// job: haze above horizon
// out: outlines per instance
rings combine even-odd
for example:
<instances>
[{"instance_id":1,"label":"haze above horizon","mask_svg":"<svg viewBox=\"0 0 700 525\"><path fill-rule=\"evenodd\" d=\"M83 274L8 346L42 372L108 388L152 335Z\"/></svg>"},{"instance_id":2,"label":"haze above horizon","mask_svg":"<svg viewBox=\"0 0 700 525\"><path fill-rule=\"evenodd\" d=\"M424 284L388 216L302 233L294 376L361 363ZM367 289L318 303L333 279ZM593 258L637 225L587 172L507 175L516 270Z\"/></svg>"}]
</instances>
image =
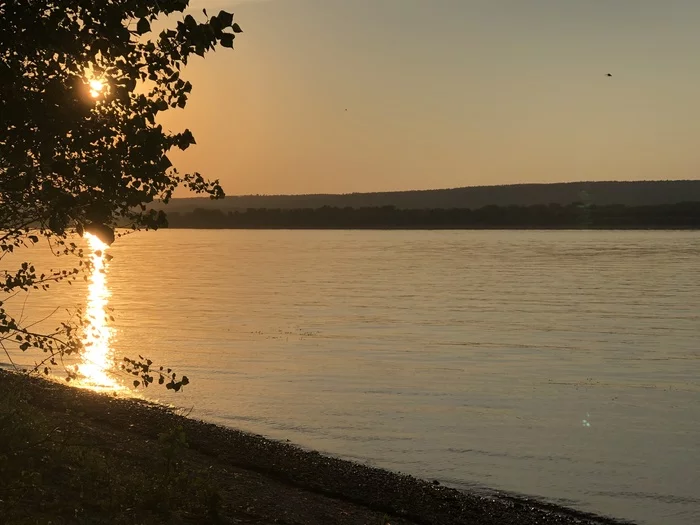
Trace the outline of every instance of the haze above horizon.
<instances>
[{"instance_id":1,"label":"haze above horizon","mask_svg":"<svg viewBox=\"0 0 700 525\"><path fill-rule=\"evenodd\" d=\"M228 194L295 194L370 192L540 182L619 180L698 179L700 106L695 91L700 79L697 62L700 57L700 3L681 0L634 0L577 2L556 0L432 0L191 0L192 12L232 10L245 32L235 41L235 52L222 51L190 63L184 76L195 85L188 109L168 115L162 122L171 129L191 128L198 145L173 158L180 171L199 171L210 178L220 178Z\"/></svg>"}]
</instances>

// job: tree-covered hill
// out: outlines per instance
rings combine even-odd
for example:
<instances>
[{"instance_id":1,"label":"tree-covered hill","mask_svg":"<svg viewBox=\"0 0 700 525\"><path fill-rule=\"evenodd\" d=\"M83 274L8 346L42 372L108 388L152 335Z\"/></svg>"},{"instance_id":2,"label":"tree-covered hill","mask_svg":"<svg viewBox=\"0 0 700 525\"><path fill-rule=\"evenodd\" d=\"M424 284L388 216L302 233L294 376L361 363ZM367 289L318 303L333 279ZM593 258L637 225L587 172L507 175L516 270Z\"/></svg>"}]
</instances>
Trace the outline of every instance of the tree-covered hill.
<instances>
[{"instance_id":1,"label":"tree-covered hill","mask_svg":"<svg viewBox=\"0 0 700 525\"><path fill-rule=\"evenodd\" d=\"M401 209L436 209L465 208L475 209L490 205L503 206L521 206L557 204L567 205L573 202L584 202L600 206L616 204L630 206L661 205L700 200L700 180L674 181L594 182L585 182L468 187L448 189L370 193L290 195L263 195L229 196L222 200L214 201L204 198L173 199L166 209L170 212L187 212L196 209L244 210L250 208L295 209L329 207L371 207L394 206Z\"/></svg>"}]
</instances>

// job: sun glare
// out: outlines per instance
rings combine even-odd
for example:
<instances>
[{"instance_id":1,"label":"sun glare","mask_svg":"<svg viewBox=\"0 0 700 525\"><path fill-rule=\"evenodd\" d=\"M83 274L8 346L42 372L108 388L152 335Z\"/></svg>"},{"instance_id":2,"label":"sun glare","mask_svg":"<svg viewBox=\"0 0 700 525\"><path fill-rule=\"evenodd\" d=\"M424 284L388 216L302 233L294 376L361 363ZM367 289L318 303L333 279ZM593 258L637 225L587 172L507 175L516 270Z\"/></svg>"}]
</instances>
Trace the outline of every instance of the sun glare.
<instances>
[{"instance_id":1,"label":"sun glare","mask_svg":"<svg viewBox=\"0 0 700 525\"><path fill-rule=\"evenodd\" d=\"M88 83L90 90L90 94L94 99L100 96L105 87L105 83L97 79L91 79Z\"/></svg>"},{"instance_id":2,"label":"sun glare","mask_svg":"<svg viewBox=\"0 0 700 525\"><path fill-rule=\"evenodd\" d=\"M93 235L86 232L85 236L92 251L91 257L92 267L89 283L86 313L88 322L83 337L84 350L78 368L79 382L80 386L97 390L118 390L122 387L108 374L114 367L110 343L112 330L108 323L108 317L106 309L110 295L106 282L106 251L109 246Z\"/></svg>"}]
</instances>

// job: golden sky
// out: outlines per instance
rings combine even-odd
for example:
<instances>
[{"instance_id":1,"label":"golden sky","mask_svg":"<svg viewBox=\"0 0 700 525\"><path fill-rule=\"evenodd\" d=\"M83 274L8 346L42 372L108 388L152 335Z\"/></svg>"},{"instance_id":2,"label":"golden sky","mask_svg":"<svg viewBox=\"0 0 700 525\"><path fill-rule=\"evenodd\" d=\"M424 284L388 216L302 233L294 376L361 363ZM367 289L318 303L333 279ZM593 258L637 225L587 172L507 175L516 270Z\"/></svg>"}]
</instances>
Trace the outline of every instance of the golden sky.
<instances>
[{"instance_id":1,"label":"golden sky","mask_svg":"<svg viewBox=\"0 0 700 525\"><path fill-rule=\"evenodd\" d=\"M227 194L334 193L453 187L474 185L585 180L699 179L700 151L700 0L191 0L193 15L205 6L211 15L222 9L232 11L245 32L236 39L234 51L223 49L190 63L184 76L195 85L188 108L165 117L164 123L173 129L190 126L199 144L174 158L179 169L221 179Z\"/></svg>"}]
</instances>

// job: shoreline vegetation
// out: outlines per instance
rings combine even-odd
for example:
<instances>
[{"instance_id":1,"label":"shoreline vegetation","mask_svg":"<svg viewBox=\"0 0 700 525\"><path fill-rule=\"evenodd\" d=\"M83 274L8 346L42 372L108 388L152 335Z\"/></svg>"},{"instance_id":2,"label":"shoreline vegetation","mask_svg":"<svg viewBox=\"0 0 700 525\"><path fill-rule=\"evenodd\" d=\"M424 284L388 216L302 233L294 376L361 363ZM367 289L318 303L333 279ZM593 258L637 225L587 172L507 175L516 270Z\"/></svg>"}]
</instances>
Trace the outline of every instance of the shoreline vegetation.
<instances>
[{"instance_id":1,"label":"shoreline vegetation","mask_svg":"<svg viewBox=\"0 0 700 525\"><path fill-rule=\"evenodd\" d=\"M487 495L459 491L440 484L339 459L277 441L185 417L161 405L97 393L22 374L0 370L0 514L8 524L52 523L169 524L221 523L357 525L455 525L460 524L483 525L610 525L622 523L523 497L495 493Z\"/></svg>"},{"instance_id":2,"label":"shoreline vegetation","mask_svg":"<svg viewBox=\"0 0 700 525\"><path fill-rule=\"evenodd\" d=\"M613 205L588 205L578 201L567 205L556 204L521 206L501 206L491 205L475 209L465 208L404 209L393 206L345 208L327 206L316 208L283 209L279 208L251 208L244 210L225 211L218 209L197 208L188 212L167 212L168 228L209 229L700 229L700 201L671 204L639 206Z\"/></svg>"}]
</instances>

